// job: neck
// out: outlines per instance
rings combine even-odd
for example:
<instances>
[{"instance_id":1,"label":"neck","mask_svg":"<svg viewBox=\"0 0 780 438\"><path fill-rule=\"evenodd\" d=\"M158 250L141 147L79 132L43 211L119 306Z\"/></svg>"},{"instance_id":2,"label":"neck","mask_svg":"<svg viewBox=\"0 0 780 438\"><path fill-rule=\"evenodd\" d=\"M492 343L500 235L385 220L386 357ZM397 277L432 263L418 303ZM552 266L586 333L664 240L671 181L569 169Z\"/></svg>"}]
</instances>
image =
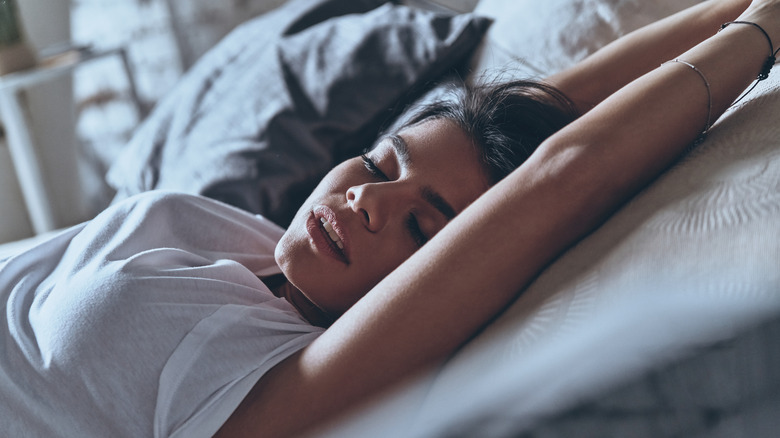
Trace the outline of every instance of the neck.
<instances>
[{"instance_id":1,"label":"neck","mask_svg":"<svg viewBox=\"0 0 780 438\"><path fill-rule=\"evenodd\" d=\"M312 324L321 327L327 328L333 323L334 319L305 296L306 295L289 282L283 274L278 274L260 278L272 292L275 296L286 299L298 312L302 317Z\"/></svg>"}]
</instances>

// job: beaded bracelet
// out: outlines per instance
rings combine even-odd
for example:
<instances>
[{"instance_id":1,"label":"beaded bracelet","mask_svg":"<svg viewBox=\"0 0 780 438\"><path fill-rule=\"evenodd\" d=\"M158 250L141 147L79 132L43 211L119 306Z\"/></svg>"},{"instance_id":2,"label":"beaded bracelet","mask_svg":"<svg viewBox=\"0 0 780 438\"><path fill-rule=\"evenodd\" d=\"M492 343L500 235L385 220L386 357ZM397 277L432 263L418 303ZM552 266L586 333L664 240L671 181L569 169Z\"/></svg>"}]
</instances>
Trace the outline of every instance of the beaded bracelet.
<instances>
[{"instance_id":1,"label":"beaded bracelet","mask_svg":"<svg viewBox=\"0 0 780 438\"><path fill-rule=\"evenodd\" d=\"M759 25L757 23L745 21L733 21L722 24L719 32L721 31L731 24L740 24L753 26L763 34L769 45L769 55L765 61L757 77L756 82L735 101L731 106L735 105L751 92L757 86L760 81L767 79L772 68L776 62L776 57L780 49L775 50L771 38L767 32Z\"/></svg>"}]
</instances>

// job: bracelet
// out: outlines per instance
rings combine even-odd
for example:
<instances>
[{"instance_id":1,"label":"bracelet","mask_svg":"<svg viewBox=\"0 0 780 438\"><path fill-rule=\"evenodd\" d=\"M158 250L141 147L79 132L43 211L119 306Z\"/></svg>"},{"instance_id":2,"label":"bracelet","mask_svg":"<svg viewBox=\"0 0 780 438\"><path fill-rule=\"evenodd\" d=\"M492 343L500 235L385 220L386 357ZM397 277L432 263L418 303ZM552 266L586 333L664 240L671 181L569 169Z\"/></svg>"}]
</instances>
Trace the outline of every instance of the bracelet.
<instances>
[{"instance_id":1,"label":"bracelet","mask_svg":"<svg viewBox=\"0 0 780 438\"><path fill-rule=\"evenodd\" d=\"M756 82L735 101L729 106L732 107L738 103L751 92L753 91L760 81L767 79L772 68L776 62L776 57L780 49L775 50L771 38L767 32L759 25L757 23L745 21L733 21L722 24L719 32L721 31L731 24L740 24L753 26L761 32L767 40L769 47L769 55L765 61L757 77Z\"/></svg>"},{"instance_id":2,"label":"bracelet","mask_svg":"<svg viewBox=\"0 0 780 438\"><path fill-rule=\"evenodd\" d=\"M704 128L694 142L694 145L697 145L704 141L711 126L712 101L712 97L710 84L705 75L694 65L684 60L678 59L674 59L661 64L664 65L674 63L680 63L690 68L698 74L706 88L707 92L708 105L707 110L707 120Z\"/></svg>"},{"instance_id":3,"label":"bracelet","mask_svg":"<svg viewBox=\"0 0 780 438\"><path fill-rule=\"evenodd\" d=\"M751 92L757 85L761 81L767 79L771 70L776 62L776 57L780 49L775 50L772 40L768 33L757 23L745 21L733 21L722 24L719 32L732 24L741 24L753 26L763 34L769 45L769 54L762 67L753 86L743 93L730 107L735 105ZM706 88L708 101L707 116L707 121L703 130L694 142L694 146L704 141L711 126L712 104L712 97L710 84L704 73L694 65L684 60L678 59L674 59L661 64L679 63L685 65L690 68L699 75Z\"/></svg>"},{"instance_id":4,"label":"bracelet","mask_svg":"<svg viewBox=\"0 0 780 438\"><path fill-rule=\"evenodd\" d=\"M731 24L738 24L751 25L760 31L766 38L770 48L769 55L764 64L761 71L756 79L759 81L767 79L772 68L776 62L776 56L779 50L775 51L773 43L768 33L759 25L757 23L745 21L730 21L732 22L727 22L722 25L719 31L724 29Z\"/></svg>"}]
</instances>

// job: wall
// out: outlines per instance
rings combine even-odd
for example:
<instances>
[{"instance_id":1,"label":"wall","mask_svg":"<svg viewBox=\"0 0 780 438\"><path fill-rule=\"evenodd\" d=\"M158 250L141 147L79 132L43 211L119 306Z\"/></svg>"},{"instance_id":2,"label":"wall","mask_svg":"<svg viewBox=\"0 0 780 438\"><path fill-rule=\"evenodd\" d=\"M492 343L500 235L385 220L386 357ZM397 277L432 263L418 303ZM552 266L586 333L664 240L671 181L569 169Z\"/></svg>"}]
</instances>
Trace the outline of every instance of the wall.
<instances>
[{"instance_id":1,"label":"wall","mask_svg":"<svg viewBox=\"0 0 780 438\"><path fill-rule=\"evenodd\" d=\"M175 85L183 70L180 64L167 6L164 0L71 0L72 38L75 44L99 50L124 47L134 76L138 93L144 108L150 108ZM80 68L74 75L74 93L77 111L76 128L81 147L80 154L83 165L83 177L87 182L84 195L93 211L99 211L110 202L114 192L104 183L104 174L121 149L126 144L143 115L136 112L127 80L117 57L100 60Z\"/></svg>"}]
</instances>

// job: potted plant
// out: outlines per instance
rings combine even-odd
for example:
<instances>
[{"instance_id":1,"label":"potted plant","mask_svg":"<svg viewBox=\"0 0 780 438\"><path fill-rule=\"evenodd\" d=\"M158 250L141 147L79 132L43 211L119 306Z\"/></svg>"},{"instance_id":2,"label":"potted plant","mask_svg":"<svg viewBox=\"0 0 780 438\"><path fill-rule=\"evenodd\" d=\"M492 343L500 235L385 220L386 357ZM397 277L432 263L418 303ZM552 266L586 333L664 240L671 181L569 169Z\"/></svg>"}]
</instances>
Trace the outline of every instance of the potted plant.
<instances>
[{"instance_id":1,"label":"potted plant","mask_svg":"<svg viewBox=\"0 0 780 438\"><path fill-rule=\"evenodd\" d=\"M0 75L32 67L36 62L30 47L25 42L24 35L15 0L0 0Z\"/></svg>"}]
</instances>

